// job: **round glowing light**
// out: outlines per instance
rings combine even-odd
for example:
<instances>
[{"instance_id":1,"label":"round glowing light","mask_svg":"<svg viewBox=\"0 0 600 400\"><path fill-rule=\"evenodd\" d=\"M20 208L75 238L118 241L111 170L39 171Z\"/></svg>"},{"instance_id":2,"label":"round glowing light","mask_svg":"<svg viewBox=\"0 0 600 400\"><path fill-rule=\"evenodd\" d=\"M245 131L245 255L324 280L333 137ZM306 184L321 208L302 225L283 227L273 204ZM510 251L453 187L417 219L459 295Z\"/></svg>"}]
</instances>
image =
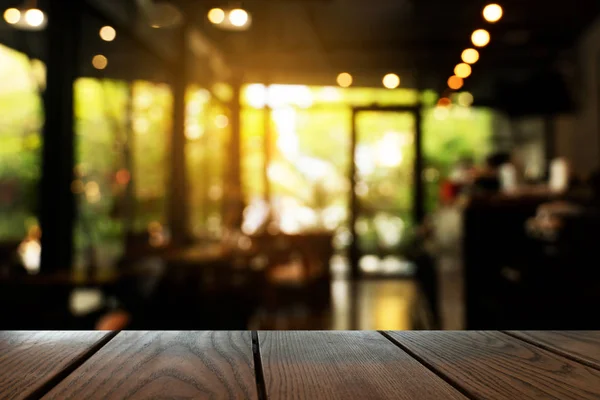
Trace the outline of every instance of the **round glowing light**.
<instances>
[{"instance_id":1,"label":"round glowing light","mask_svg":"<svg viewBox=\"0 0 600 400\"><path fill-rule=\"evenodd\" d=\"M346 72L342 72L344 73L340 73L337 77L337 82L339 86L346 88L351 86L353 82L353 78L352 75Z\"/></svg>"},{"instance_id":2,"label":"round glowing light","mask_svg":"<svg viewBox=\"0 0 600 400\"><path fill-rule=\"evenodd\" d=\"M483 16L485 20L491 23L494 23L498 21L502 18L503 14L503 10L501 6L497 4L488 4L483 10Z\"/></svg>"},{"instance_id":3,"label":"round glowing light","mask_svg":"<svg viewBox=\"0 0 600 400\"><path fill-rule=\"evenodd\" d=\"M99 34L101 39L108 42L113 41L116 37L116 31L113 27L109 26L105 26L100 29Z\"/></svg>"},{"instance_id":4,"label":"round glowing light","mask_svg":"<svg viewBox=\"0 0 600 400\"><path fill-rule=\"evenodd\" d=\"M102 70L106 68L108 64L108 62L107 58L103 55L95 55L92 60L92 63L93 67L99 70Z\"/></svg>"},{"instance_id":5,"label":"round glowing light","mask_svg":"<svg viewBox=\"0 0 600 400\"><path fill-rule=\"evenodd\" d=\"M450 89L456 90L461 89L464 84L464 82L462 78L457 76L453 76L448 79L448 82L447 82Z\"/></svg>"},{"instance_id":6,"label":"round glowing light","mask_svg":"<svg viewBox=\"0 0 600 400\"><path fill-rule=\"evenodd\" d=\"M217 25L223 23L225 19L225 13L222 9L218 8L212 8L208 13L208 18L210 22Z\"/></svg>"},{"instance_id":7,"label":"round glowing light","mask_svg":"<svg viewBox=\"0 0 600 400\"><path fill-rule=\"evenodd\" d=\"M474 45L478 47L485 47L490 41L490 36L489 32L483 29L479 29L475 31L474 31L471 38Z\"/></svg>"},{"instance_id":8,"label":"round glowing light","mask_svg":"<svg viewBox=\"0 0 600 400\"><path fill-rule=\"evenodd\" d=\"M229 123L229 120L227 116L220 114L222 115L218 115L215 119L215 126L218 128L223 129L227 127Z\"/></svg>"},{"instance_id":9,"label":"round glowing light","mask_svg":"<svg viewBox=\"0 0 600 400\"><path fill-rule=\"evenodd\" d=\"M234 9L229 12L229 20L231 24L237 27L242 27L246 25L249 19L248 14L245 10L241 9Z\"/></svg>"},{"instance_id":10,"label":"round glowing light","mask_svg":"<svg viewBox=\"0 0 600 400\"><path fill-rule=\"evenodd\" d=\"M472 94L468 92L464 92L459 94L457 98L457 102L460 106L467 107L471 106L474 102L474 98Z\"/></svg>"},{"instance_id":11,"label":"round glowing light","mask_svg":"<svg viewBox=\"0 0 600 400\"><path fill-rule=\"evenodd\" d=\"M3 15L6 22L10 24L15 24L19 22L21 17L21 13L18 9L14 8L10 8L5 11Z\"/></svg>"},{"instance_id":12,"label":"round glowing light","mask_svg":"<svg viewBox=\"0 0 600 400\"><path fill-rule=\"evenodd\" d=\"M475 64L479 59L479 53L477 50L469 48L469 49L464 50L461 56L462 61L468 64Z\"/></svg>"},{"instance_id":13,"label":"round glowing light","mask_svg":"<svg viewBox=\"0 0 600 400\"><path fill-rule=\"evenodd\" d=\"M460 63L455 67L454 72L457 77L462 78L466 78L470 76L472 72L472 69L470 65L465 63Z\"/></svg>"},{"instance_id":14,"label":"round glowing light","mask_svg":"<svg viewBox=\"0 0 600 400\"><path fill-rule=\"evenodd\" d=\"M437 104L439 108L440 107L449 107L451 104L451 100L447 97L443 97L439 99Z\"/></svg>"},{"instance_id":15,"label":"round glowing light","mask_svg":"<svg viewBox=\"0 0 600 400\"><path fill-rule=\"evenodd\" d=\"M37 27L41 26L44 22L45 18L44 14L41 10L37 9L30 9L25 12L25 20L29 25L33 27Z\"/></svg>"},{"instance_id":16,"label":"round glowing light","mask_svg":"<svg viewBox=\"0 0 600 400\"><path fill-rule=\"evenodd\" d=\"M385 87L389 89L393 89L397 88L400 84L400 79L398 75L391 73L386 75L385 75L382 81L384 86Z\"/></svg>"}]
</instances>

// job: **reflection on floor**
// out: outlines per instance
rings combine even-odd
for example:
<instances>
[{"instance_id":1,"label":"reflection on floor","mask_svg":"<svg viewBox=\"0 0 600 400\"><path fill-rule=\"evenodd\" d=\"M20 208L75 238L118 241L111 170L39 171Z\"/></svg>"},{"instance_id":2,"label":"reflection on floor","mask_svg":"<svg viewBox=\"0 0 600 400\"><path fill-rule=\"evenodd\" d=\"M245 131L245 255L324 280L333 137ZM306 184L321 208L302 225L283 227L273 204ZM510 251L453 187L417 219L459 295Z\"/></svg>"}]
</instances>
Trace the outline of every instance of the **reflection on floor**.
<instances>
[{"instance_id":1,"label":"reflection on floor","mask_svg":"<svg viewBox=\"0 0 600 400\"><path fill-rule=\"evenodd\" d=\"M348 329L371 330L406 330L414 328L414 315L417 304L417 289L414 281L406 279L405 280L359 281L354 289L349 281L335 281L332 287L333 305L331 325L330 329L343 330ZM352 290L357 291L353 302Z\"/></svg>"},{"instance_id":2,"label":"reflection on floor","mask_svg":"<svg viewBox=\"0 0 600 400\"><path fill-rule=\"evenodd\" d=\"M391 256L380 257L373 255L363 255L359 261L359 267L364 276L385 276L410 277L414 275L415 269L414 264L397 256ZM339 279L344 279L348 277L350 267L347 257L340 255L334 255L331 260L331 267L332 275Z\"/></svg>"}]
</instances>

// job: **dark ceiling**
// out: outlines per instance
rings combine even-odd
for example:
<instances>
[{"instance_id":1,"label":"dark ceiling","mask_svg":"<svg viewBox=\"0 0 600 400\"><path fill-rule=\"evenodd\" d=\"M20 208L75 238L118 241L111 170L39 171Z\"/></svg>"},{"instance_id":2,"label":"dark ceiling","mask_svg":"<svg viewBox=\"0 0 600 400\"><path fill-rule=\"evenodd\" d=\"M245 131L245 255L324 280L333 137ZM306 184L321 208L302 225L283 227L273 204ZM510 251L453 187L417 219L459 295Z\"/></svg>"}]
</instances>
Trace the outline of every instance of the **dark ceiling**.
<instances>
[{"instance_id":1,"label":"dark ceiling","mask_svg":"<svg viewBox=\"0 0 600 400\"><path fill-rule=\"evenodd\" d=\"M490 1L470 0L453 1L443 0L246 0L240 4L253 14L253 25L248 32L223 32L210 25L205 16L210 7L228 6L229 2L216 0L179 0L179 4L226 53L234 65L241 66L253 80L334 83L336 74L345 70L354 74L358 85L379 85L382 74L395 70L403 79L403 85L429 87L441 90L460 57L462 50L470 46L470 35L477 28L489 29L492 37L490 45L481 50L481 60L476 64L467 84L485 91L503 80L514 81L522 80L548 69L567 70L573 66L574 56L573 47L581 33L600 14L600 0L553 1L543 0L498 0L504 9L504 18L496 24L485 23L481 14L483 7Z\"/></svg>"},{"instance_id":2,"label":"dark ceiling","mask_svg":"<svg viewBox=\"0 0 600 400\"><path fill-rule=\"evenodd\" d=\"M187 20L207 37L224 55L227 64L246 81L334 85L337 73L344 71L351 72L359 86L380 86L383 73L395 72L402 77L402 86L428 88L443 91L463 49L469 47L471 33L478 28L489 29L492 39L490 45L481 50L481 57L465 87L477 94L476 98L498 97L498 87L505 88L542 76L559 76L569 80L576 70L574 46L582 33L600 14L600 0L549 1L545 0L496 0L504 9L504 18L496 24L486 23L480 14L487 1L473 0L452 1L446 0L250 0L234 2L227 0L169 0L180 9ZM89 61L92 55L101 52L109 57L109 67L103 74L117 77L162 78L166 70L174 70L174 31L166 29L152 29L140 19L139 2L149 0L85 0L92 6L85 16L82 28L82 72L93 74ZM206 16L209 8L239 5L252 13L253 25L247 32L224 32L211 25ZM35 56L44 58L38 34L20 34L2 22L0 26L0 42ZM133 35L121 34L114 43L102 43L97 36L98 28L106 23L114 25L119 32L134 31ZM19 0L0 0L2 8L23 3ZM193 72L200 77L210 72L194 67Z\"/></svg>"}]
</instances>

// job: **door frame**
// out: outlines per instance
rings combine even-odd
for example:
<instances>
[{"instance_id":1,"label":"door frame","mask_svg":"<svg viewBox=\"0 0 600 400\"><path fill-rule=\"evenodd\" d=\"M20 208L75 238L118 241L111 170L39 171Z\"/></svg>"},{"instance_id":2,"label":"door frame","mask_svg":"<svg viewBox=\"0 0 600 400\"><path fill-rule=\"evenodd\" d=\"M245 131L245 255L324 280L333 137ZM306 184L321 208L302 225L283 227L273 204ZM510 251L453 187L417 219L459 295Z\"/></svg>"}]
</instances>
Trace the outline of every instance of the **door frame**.
<instances>
[{"instance_id":1,"label":"door frame","mask_svg":"<svg viewBox=\"0 0 600 400\"><path fill-rule=\"evenodd\" d=\"M356 231L356 221L360 208L356 192L357 171L356 164L357 128L357 118L360 113L367 112L406 113L410 113L414 116L415 124L414 140L413 142L415 154L413 166L414 175L413 180L414 190L413 213L416 224L422 222L425 214L424 203L424 187L421 176L424 164L422 151L421 106L380 106L374 105L370 106L352 107L352 113L351 134L349 180L350 184L349 197L349 228L351 235L351 240L348 252L348 256L350 268L350 279L355 280L361 278L361 272L359 266L359 261L361 256Z\"/></svg>"}]
</instances>

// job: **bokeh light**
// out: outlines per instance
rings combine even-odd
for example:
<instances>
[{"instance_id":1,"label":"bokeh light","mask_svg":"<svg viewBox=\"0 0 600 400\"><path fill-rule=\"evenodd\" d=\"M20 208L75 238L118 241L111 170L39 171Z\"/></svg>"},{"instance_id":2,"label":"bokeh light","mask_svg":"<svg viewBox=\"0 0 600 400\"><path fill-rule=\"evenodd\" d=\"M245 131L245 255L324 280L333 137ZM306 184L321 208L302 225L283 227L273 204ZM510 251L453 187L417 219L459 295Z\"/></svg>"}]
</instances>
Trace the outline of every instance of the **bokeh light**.
<instances>
[{"instance_id":1,"label":"bokeh light","mask_svg":"<svg viewBox=\"0 0 600 400\"><path fill-rule=\"evenodd\" d=\"M447 82L450 89L457 90L461 88L464 84L464 82L462 78L457 76L451 76L448 80L448 82Z\"/></svg>"},{"instance_id":2,"label":"bokeh light","mask_svg":"<svg viewBox=\"0 0 600 400\"><path fill-rule=\"evenodd\" d=\"M42 25L44 23L45 17L44 13L41 10L37 9L30 9L25 12L25 20L30 26L34 27L38 27Z\"/></svg>"},{"instance_id":3,"label":"bokeh light","mask_svg":"<svg viewBox=\"0 0 600 400\"><path fill-rule=\"evenodd\" d=\"M100 29L99 34L102 40L109 42L113 41L116 37L116 31L113 27L109 26L105 26Z\"/></svg>"},{"instance_id":4,"label":"bokeh light","mask_svg":"<svg viewBox=\"0 0 600 400\"><path fill-rule=\"evenodd\" d=\"M489 32L483 29L479 29L475 31L474 31L471 38L474 45L478 47L484 47L489 44L491 38Z\"/></svg>"},{"instance_id":5,"label":"bokeh light","mask_svg":"<svg viewBox=\"0 0 600 400\"><path fill-rule=\"evenodd\" d=\"M99 70L102 70L106 68L108 64L108 62L107 58L103 55L98 54L100 55L95 55L92 60L92 63L93 67Z\"/></svg>"},{"instance_id":6,"label":"bokeh light","mask_svg":"<svg viewBox=\"0 0 600 400\"><path fill-rule=\"evenodd\" d=\"M455 67L454 72L457 77L462 78L466 78L470 76L472 72L472 69L470 65L465 63L460 63Z\"/></svg>"},{"instance_id":7,"label":"bokeh light","mask_svg":"<svg viewBox=\"0 0 600 400\"><path fill-rule=\"evenodd\" d=\"M229 20L231 24L237 27L242 27L246 25L249 19L248 14L245 10L241 9L237 8L239 9L234 9L229 12Z\"/></svg>"},{"instance_id":8,"label":"bokeh light","mask_svg":"<svg viewBox=\"0 0 600 400\"><path fill-rule=\"evenodd\" d=\"M220 8L212 8L208 13L208 18L210 22L217 25L223 23L225 19L225 12Z\"/></svg>"},{"instance_id":9,"label":"bokeh light","mask_svg":"<svg viewBox=\"0 0 600 400\"><path fill-rule=\"evenodd\" d=\"M337 77L337 82L339 86L346 88L351 86L353 82L353 78L352 75L346 72L342 72L344 73L340 73Z\"/></svg>"},{"instance_id":10,"label":"bokeh light","mask_svg":"<svg viewBox=\"0 0 600 400\"><path fill-rule=\"evenodd\" d=\"M471 106L474 102L474 98L472 94L468 92L463 92L457 95L457 102L460 106L467 107Z\"/></svg>"},{"instance_id":11,"label":"bokeh light","mask_svg":"<svg viewBox=\"0 0 600 400\"><path fill-rule=\"evenodd\" d=\"M476 63L479 59L479 52L474 49L471 48L464 50L461 56L462 61L468 64L472 64Z\"/></svg>"},{"instance_id":12,"label":"bokeh light","mask_svg":"<svg viewBox=\"0 0 600 400\"><path fill-rule=\"evenodd\" d=\"M491 23L494 23L498 21L502 18L503 14L503 10L501 6L497 4L490 4L485 7L483 11L483 15L485 20Z\"/></svg>"},{"instance_id":13,"label":"bokeh light","mask_svg":"<svg viewBox=\"0 0 600 400\"><path fill-rule=\"evenodd\" d=\"M440 107L449 107L451 104L451 100L447 97L443 97L439 99L437 104L439 108Z\"/></svg>"},{"instance_id":14,"label":"bokeh light","mask_svg":"<svg viewBox=\"0 0 600 400\"><path fill-rule=\"evenodd\" d=\"M400 84L400 79L398 75L392 73L388 73L390 74L385 75L382 81L384 86L385 87L389 89L393 89L397 88Z\"/></svg>"},{"instance_id":15,"label":"bokeh light","mask_svg":"<svg viewBox=\"0 0 600 400\"><path fill-rule=\"evenodd\" d=\"M19 22L21 17L21 13L18 9L14 8L10 8L6 10L5 11L3 15L6 22L10 24L15 24Z\"/></svg>"}]
</instances>

